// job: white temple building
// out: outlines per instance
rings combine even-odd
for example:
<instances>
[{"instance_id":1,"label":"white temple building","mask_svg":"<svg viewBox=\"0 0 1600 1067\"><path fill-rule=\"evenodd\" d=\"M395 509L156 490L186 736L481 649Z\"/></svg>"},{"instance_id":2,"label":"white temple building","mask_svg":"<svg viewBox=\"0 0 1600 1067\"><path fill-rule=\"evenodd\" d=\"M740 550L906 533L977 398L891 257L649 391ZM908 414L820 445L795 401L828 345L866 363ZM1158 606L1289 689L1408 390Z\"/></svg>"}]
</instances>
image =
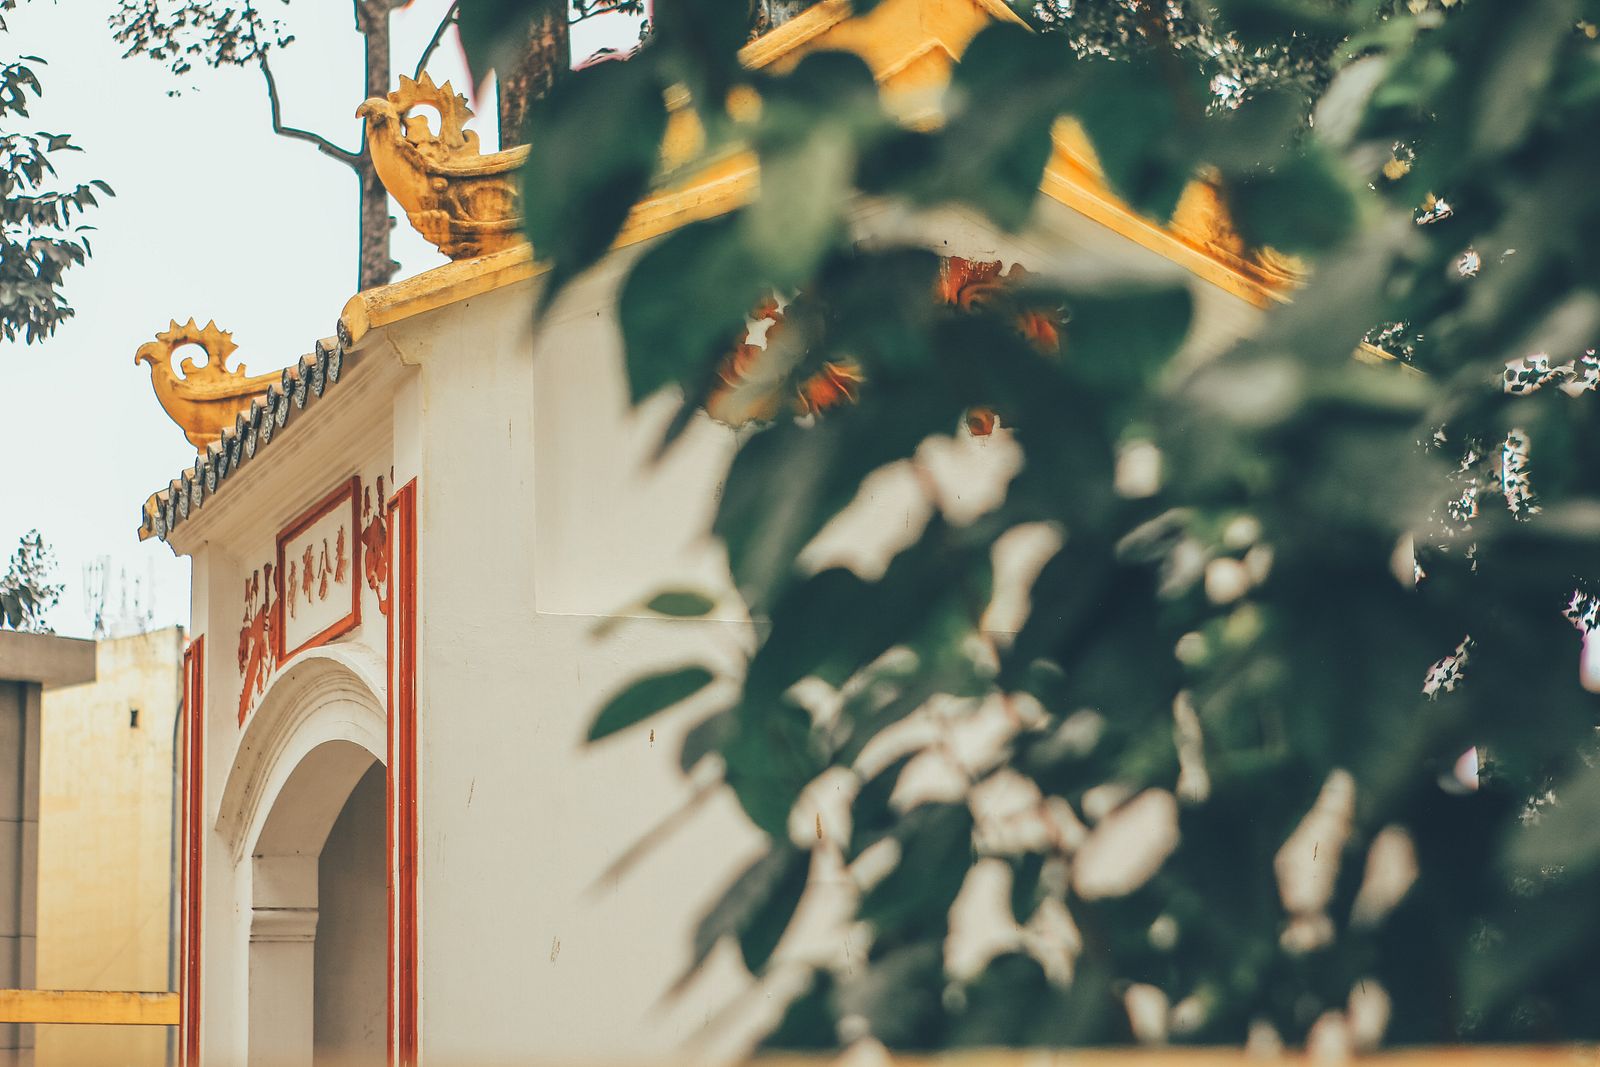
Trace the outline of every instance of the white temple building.
<instances>
[{"instance_id":1,"label":"white temple building","mask_svg":"<svg viewBox=\"0 0 1600 1067\"><path fill-rule=\"evenodd\" d=\"M753 162L736 156L640 202L616 250L531 323L542 269L510 230L459 217L442 237L454 262L352 298L326 338L283 372L252 378L224 370L233 342L218 328L181 324L142 349L162 401L199 450L197 462L144 505L140 529L193 561L192 643L187 648L182 952L183 1062L218 1067L344 1062L465 1064L726 1059L783 1006L780 998L745 994L751 981L728 946L684 989L668 994L690 959L690 935L702 911L760 844L729 796L681 811L696 789L675 760L682 732L729 690L716 685L654 724L586 747L585 732L605 698L642 672L698 658L736 671L751 631L717 545L705 535L737 433L704 415L662 463L650 459L669 407L630 408L615 313L618 284L642 244L676 226L738 207L754 182ZM1186 279L1196 298L1190 355L1213 351L1244 331L1289 282L1284 270L1243 251L1200 184L1165 228L1138 216L1108 192L1081 137L1063 126L1033 227L1007 237L958 212L903 219L864 205L855 222L862 237L916 233L942 254L977 261ZM748 46L750 65L783 64L814 48L850 48L869 60L892 107L923 106L969 38L990 19L1014 17L998 0L886 0L863 19L827 0ZM664 619L630 608L667 583L724 591L708 619ZM950 439L951 477L991 478L1011 454L1004 432ZM850 517L864 529L899 527L914 502L887 479ZM408 81L389 103L398 112L421 100L450 110L449 92ZM426 227L432 207L386 173L392 193ZM212 358L177 377L173 353L196 343ZM399 136L368 103L370 137ZM630 846L656 834L661 841L624 864Z\"/></svg>"}]
</instances>

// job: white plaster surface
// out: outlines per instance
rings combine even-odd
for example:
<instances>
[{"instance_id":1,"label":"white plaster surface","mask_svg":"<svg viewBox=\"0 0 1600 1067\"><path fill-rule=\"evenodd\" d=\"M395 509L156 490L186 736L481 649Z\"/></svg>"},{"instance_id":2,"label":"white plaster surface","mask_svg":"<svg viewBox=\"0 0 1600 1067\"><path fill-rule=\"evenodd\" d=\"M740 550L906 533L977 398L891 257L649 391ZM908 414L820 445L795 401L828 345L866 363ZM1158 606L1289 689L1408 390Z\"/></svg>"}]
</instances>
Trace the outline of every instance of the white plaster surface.
<instances>
[{"instance_id":1,"label":"white plaster surface","mask_svg":"<svg viewBox=\"0 0 1600 1067\"><path fill-rule=\"evenodd\" d=\"M270 974L250 943L252 899L266 890L249 858L296 766L336 739L382 760L387 623L373 590L363 589L362 626L337 642L279 665L240 730L238 648L243 580L269 558L278 529L344 477L419 485L418 683L421 1038L425 1063L725 1061L782 1008L781 988L755 990L727 945L696 980L674 993L700 915L760 843L725 792L689 810L695 788L676 768L683 730L733 692L727 679L653 722L588 747L582 741L595 709L625 682L652 669L698 660L734 679L754 638L729 582L721 550L705 537L720 480L736 445L732 431L701 418L662 464L648 462L666 411L658 402L634 413L627 405L613 305L616 283L630 256L620 253L572 288L535 332L529 316L536 282L523 283L382 328L362 340L342 381L179 529L178 547L196 554L194 620L208 634L207 879L204 1036L208 1066L231 1067L260 1047L252 1005L292 997L274 1010L308 1012L323 992L251 987L310 972L299 962ZM1168 265L1074 216L1053 215L1034 238L996 239L965 218L863 220L885 231L939 225L941 252L1019 260L1038 270L1164 271ZM903 473L889 472L865 488L856 508L813 546L812 563L839 562L869 571L924 521L928 507ZM1003 435L989 442L955 438L928 446L947 510L977 510L1016 465ZM836 868L819 858L801 932L779 947L779 959L851 951L840 917L851 892ZM273 854L322 854L324 864L354 862L374 836L326 836L357 777L346 768L335 800L317 807L317 825L274 836ZM1201 313L1187 358L1200 358L1251 323L1253 310L1194 281ZM711 620L635 619L633 606L664 586L699 586L719 599ZM839 800L825 784L810 801L828 826ZM650 846L622 869L617 863L642 841ZM1069 250L1040 263L1042 247ZM620 616L600 637L595 624Z\"/></svg>"}]
</instances>

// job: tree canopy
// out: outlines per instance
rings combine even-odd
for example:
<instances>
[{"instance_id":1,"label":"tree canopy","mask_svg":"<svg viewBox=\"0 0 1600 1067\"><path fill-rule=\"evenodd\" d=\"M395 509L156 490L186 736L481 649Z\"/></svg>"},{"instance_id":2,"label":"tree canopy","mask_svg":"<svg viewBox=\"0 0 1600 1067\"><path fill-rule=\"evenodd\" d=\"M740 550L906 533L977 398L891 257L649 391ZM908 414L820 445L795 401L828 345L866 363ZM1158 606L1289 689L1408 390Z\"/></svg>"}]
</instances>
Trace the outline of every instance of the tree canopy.
<instances>
[{"instance_id":1,"label":"tree canopy","mask_svg":"<svg viewBox=\"0 0 1600 1067\"><path fill-rule=\"evenodd\" d=\"M656 0L654 37L631 60L578 71L533 112L526 198L531 242L552 265L545 301L604 254L653 175L670 86L686 87L711 156L741 145L760 158L760 193L734 214L682 227L648 248L622 285L620 316L633 399L678 398L664 447L723 390L751 309L780 294L783 340L754 356L795 401L767 405L733 461L712 525L759 635L732 699L689 730L682 768L717 775L769 842L766 853L728 885L695 934L696 967L731 939L754 975L799 968L804 988L766 1040L774 1047L828 1048L868 1035L893 1048L1174 1041L1354 1043L1590 1039L1600 1034L1600 870L1595 553L1600 536L1597 255L1600 69L1596 0L1349 0L1060 3L1033 13L1060 33L992 25L965 49L934 126L907 127L886 113L861 59L818 52L781 75L740 66L751 12L728 0ZM1054 122L1068 115L1083 127L1114 190L1153 220L1166 219L1197 175L1217 183L1245 240L1304 257L1306 284L1218 357L1174 362L1194 313L1186 288L1030 275L965 300L932 248L856 240L852 211L866 197L908 209L954 204L1013 232L1034 220ZM879 576L807 566L802 553L876 471L909 469L926 493L928 520ZM928 469L928 448L996 418L1021 455L1002 500L976 518L961 514ZM870 946L851 963L777 953L813 869L843 863ZM952 906L983 871L1002 880L1016 942L966 973L946 961ZM1026 585L1029 610L1015 633L989 630L996 544L1020 530L1048 530L1057 546ZM626 688L595 719L595 741L702 691L715 672L688 664ZM481 65L538 5L484 0L463 12L472 59ZM843 841L792 825L808 788L824 778L853 795ZM998 739L980 759L957 759L952 737L978 724ZM943 771L944 791L906 802L911 768ZM678 593L660 602L667 615L705 611L709 598ZM1364 336L1405 360L1352 359Z\"/></svg>"},{"instance_id":2,"label":"tree canopy","mask_svg":"<svg viewBox=\"0 0 1600 1067\"><path fill-rule=\"evenodd\" d=\"M80 150L67 134L16 129L17 120L28 118L30 101L38 99L42 85L36 69L45 65L45 59L31 55L0 61L0 339L34 343L46 339L74 312L63 290L65 272L89 258L91 248L83 216L98 203L97 195L112 195L111 187L99 179L67 186L58 186L56 164L62 154ZM15 10L17 0L0 0L0 41L8 34L5 13Z\"/></svg>"},{"instance_id":3,"label":"tree canopy","mask_svg":"<svg viewBox=\"0 0 1600 1067\"><path fill-rule=\"evenodd\" d=\"M163 64L177 77L187 76L198 66L211 68L244 67L259 70L267 97L269 126L275 134L312 145L319 153L353 170L360 187L357 287L362 290L389 283L397 266L389 251L393 224L386 193L355 121L348 130L358 138L354 148L342 146L339 138L298 125L285 116L273 57L295 41L291 22L277 16L288 14L289 0L261 3L250 0L118 0L109 20L114 39L125 48L124 59L141 56ZM643 0L574 0L570 5L553 5L525 26L518 40L506 42L496 61L507 71L497 82L503 147L516 144L530 101L542 95L572 66L567 24L614 12L639 14ZM363 41L365 96L382 98L393 87L396 59L391 50L390 18L408 0L351 0L352 25ZM415 63L414 77L420 77L444 38L457 25L463 0L455 0L445 10Z\"/></svg>"},{"instance_id":4,"label":"tree canopy","mask_svg":"<svg viewBox=\"0 0 1600 1067\"><path fill-rule=\"evenodd\" d=\"M0 626L25 632L50 633L50 628L43 620L44 614L58 602L63 586L53 581L55 573L55 563L52 552L36 529L23 536L9 561L6 573L0 576Z\"/></svg>"}]
</instances>

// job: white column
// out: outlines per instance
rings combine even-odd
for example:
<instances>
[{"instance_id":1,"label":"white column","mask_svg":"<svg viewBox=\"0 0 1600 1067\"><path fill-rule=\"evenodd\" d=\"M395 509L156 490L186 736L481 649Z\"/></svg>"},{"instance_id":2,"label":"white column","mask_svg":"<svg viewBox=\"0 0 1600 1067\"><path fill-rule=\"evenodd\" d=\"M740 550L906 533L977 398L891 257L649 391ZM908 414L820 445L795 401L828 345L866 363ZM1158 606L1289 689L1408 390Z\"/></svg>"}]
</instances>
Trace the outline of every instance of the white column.
<instances>
[{"instance_id":1,"label":"white column","mask_svg":"<svg viewBox=\"0 0 1600 1067\"><path fill-rule=\"evenodd\" d=\"M315 937L317 921L317 856L258 856L253 859L253 903L249 951L249 993L248 1054L249 1067L311 1067L313 1059Z\"/></svg>"}]
</instances>

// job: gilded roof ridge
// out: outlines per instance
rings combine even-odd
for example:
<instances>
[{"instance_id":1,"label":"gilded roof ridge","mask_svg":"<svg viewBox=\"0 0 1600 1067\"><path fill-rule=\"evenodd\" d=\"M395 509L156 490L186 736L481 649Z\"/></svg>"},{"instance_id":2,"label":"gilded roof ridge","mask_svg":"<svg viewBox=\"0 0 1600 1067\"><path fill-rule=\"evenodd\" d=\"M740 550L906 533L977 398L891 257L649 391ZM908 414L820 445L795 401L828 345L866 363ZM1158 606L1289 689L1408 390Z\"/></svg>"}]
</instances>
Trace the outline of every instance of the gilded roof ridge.
<instances>
[{"instance_id":1,"label":"gilded roof ridge","mask_svg":"<svg viewBox=\"0 0 1600 1067\"><path fill-rule=\"evenodd\" d=\"M139 534L141 541L153 537L164 541L228 481L239 468L253 460L260 449L267 448L276 432L286 426L293 412L299 412L341 379L348 346L343 336L335 336L316 341L313 351L279 372L263 393L249 401L248 407L236 413L233 426L222 429L215 439L206 444L192 466L170 481L168 487L149 496L141 508Z\"/></svg>"}]
</instances>

